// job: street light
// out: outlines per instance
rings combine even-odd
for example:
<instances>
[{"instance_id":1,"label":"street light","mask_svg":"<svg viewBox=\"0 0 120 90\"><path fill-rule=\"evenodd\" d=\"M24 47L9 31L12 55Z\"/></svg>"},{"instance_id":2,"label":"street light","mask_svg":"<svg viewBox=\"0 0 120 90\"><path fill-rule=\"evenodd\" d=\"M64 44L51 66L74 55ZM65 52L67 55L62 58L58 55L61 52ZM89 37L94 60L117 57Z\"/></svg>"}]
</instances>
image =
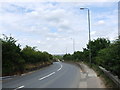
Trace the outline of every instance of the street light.
<instances>
[{"instance_id":1,"label":"street light","mask_svg":"<svg viewBox=\"0 0 120 90\"><path fill-rule=\"evenodd\" d=\"M90 29L90 13L89 8L84 8L80 8L80 10L85 10L86 9L88 12L88 22L89 34L89 58L91 64L91 46L90 42L91 42Z\"/></svg>"}]
</instances>

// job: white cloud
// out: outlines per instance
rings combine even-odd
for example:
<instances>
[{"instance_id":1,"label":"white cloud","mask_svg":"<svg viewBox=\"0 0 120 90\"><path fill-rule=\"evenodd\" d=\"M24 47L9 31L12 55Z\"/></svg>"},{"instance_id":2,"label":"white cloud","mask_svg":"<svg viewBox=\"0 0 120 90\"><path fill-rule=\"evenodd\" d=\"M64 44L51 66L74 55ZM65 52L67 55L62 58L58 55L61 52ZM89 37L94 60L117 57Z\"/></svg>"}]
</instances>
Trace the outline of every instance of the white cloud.
<instances>
[{"instance_id":1,"label":"white cloud","mask_svg":"<svg viewBox=\"0 0 120 90\"><path fill-rule=\"evenodd\" d=\"M103 20L101 20L97 22L99 23L97 24L101 25L105 24L105 21Z\"/></svg>"},{"instance_id":2,"label":"white cloud","mask_svg":"<svg viewBox=\"0 0 120 90\"><path fill-rule=\"evenodd\" d=\"M118 2L120 0L99 0L101 1L97 0L34 0L36 1L32 0L23 0L25 1L17 0L18 1L14 0L1 0L0 2Z\"/></svg>"},{"instance_id":3,"label":"white cloud","mask_svg":"<svg viewBox=\"0 0 120 90\"><path fill-rule=\"evenodd\" d=\"M96 33L96 31L92 31L91 34L91 35L95 35Z\"/></svg>"},{"instance_id":4,"label":"white cloud","mask_svg":"<svg viewBox=\"0 0 120 90\"><path fill-rule=\"evenodd\" d=\"M29 12L25 12L21 14L19 12L15 13L13 12L9 12L4 9L0 10L2 12L0 16L0 20L2 23L0 27L0 28L3 32L1 33L4 33L8 35L11 33L13 35L18 39L19 39L18 43L19 43L24 47L25 45L36 46L37 46L39 50L45 51L45 50L49 52L50 53L66 53L66 45L68 49L69 54L73 52L72 45L73 44L71 39L69 38L74 38L75 40L75 45L76 50L82 50L83 47L85 47L88 41L88 30L87 17L86 11L81 11L80 12L79 7L84 6L88 6L91 8L96 8L95 3L89 3L91 4L85 3L63 3L65 2L59 3L34 3L36 2L32 3L28 2L30 3L11 3L24 8L26 9L24 10L32 10ZM98 14L96 10L91 12L92 13L91 24L91 33L92 39L96 38L97 37L110 37L110 39L113 39L116 34L116 31L112 31L116 29L117 29L116 15L114 14L117 14L113 12L115 10L109 11L100 11ZM12 4L10 3L4 3L4 8L11 9L9 4ZM111 6L114 7L111 3L110 6L108 4L109 8ZM102 7L103 4L99 6L101 7Z\"/></svg>"}]
</instances>

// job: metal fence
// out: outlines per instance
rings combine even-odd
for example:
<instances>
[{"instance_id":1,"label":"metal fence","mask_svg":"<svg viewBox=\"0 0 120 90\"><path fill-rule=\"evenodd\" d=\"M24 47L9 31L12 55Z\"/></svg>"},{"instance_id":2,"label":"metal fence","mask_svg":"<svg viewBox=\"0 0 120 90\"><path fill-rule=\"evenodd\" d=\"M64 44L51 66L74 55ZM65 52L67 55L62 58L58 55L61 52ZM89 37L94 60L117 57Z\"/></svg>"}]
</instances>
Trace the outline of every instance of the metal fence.
<instances>
[{"instance_id":1,"label":"metal fence","mask_svg":"<svg viewBox=\"0 0 120 90\"><path fill-rule=\"evenodd\" d=\"M114 76L114 75L109 72L111 71L108 71L104 68L100 66L99 67L111 80L116 84L119 89L120 87L120 79L116 76Z\"/></svg>"}]
</instances>

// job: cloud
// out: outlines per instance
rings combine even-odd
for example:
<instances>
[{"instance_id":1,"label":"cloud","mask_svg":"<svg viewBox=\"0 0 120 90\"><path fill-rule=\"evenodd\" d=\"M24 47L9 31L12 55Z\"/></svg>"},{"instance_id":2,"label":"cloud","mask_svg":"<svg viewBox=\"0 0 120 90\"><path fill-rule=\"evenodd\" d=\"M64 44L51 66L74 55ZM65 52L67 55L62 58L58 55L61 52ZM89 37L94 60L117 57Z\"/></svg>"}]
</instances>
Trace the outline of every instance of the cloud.
<instances>
[{"instance_id":1,"label":"cloud","mask_svg":"<svg viewBox=\"0 0 120 90\"><path fill-rule=\"evenodd\" d=\"M97 24L101 25L105 24L105 21L103 20L101 20L97 22L99 23Z\"/></svg>"},{"instance_id":2,"label":"cloud","mask_svg":"<svg viewBox=\"0 0 120 90\"><path fill-rule=\"evenodd\" d=\"M36 0L35 2L118 2L120 0L99 0L101 1L95 0ZM1 0L1 2L33 2L35 1L33 0L23 0L25 1L17 0L18 1L14 0Z\"/></svg>"},{"instance_id":3,"label":"cloud","mask_svg":"<svg viewBox=\"0 0 120 90\"><path fill-rule=\"evenodd\" d=\"M95 35L96 31L92 31L91 34L91 35Z\"/></svg>"},{"instance_id":4,"label":"cloud","mask_svg":"<svg viewBox=\"0 0 120 90\"><path fill-rule=\"evenodd\" d=\"M48 51L48 52L53 54L58 53L66 53L66 46L67 48L69 53L73 52L72 46L73 48L73 41L69 38L74 38L75 40L75 45L76 50L82 50L83 47L85 47L88 41L88 30L87 15L87 11L80 11L80 7L84 6L85 7L89 7L91 11L91 33L92 39L99 37L108 37L112 40L116 36L117 28L117 21L116 23L117 17L116 19L117 13L116 11L117 7L114 3L107 4L102 3L101 5L95 3L80 3L68 2L70 3L62 2L41 2L37 3L39 2L30 3L32 2L24 3L18 3L12 2L14 3L9 2L11 3L3 3L5 4L0 7L0 19L1 23L0 28L1 32L7 35L12 34L18 41L22 46L22 47L26 46L24 45L37 46L39 50L44 51ZM112 8L106 11L104 10L109 8L111 7Z\"/></svg>"}]
</instances>

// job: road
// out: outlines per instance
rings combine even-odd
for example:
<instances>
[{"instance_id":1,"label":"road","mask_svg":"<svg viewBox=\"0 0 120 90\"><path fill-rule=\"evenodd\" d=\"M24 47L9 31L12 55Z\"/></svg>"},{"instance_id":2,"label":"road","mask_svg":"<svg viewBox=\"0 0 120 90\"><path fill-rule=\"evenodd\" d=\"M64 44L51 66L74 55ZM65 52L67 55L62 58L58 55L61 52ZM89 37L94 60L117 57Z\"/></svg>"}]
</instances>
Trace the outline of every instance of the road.
<instances>
[{"instance_id":1,"label":"road","mask_svg":"<svg viewBox=\"0 0 120 90\"><path fill-rule=\"evenodd\" d=\"M79 87L80 77L80 68L75 65L70 64L61 62L54 62L53 65L51 65L49 66L36 71L22 76L18 76L8 80L3 81L2 86L4 88L13 88L17 90L17 89L24 88L77 88Z\"/></svg>"}]
</instances>

